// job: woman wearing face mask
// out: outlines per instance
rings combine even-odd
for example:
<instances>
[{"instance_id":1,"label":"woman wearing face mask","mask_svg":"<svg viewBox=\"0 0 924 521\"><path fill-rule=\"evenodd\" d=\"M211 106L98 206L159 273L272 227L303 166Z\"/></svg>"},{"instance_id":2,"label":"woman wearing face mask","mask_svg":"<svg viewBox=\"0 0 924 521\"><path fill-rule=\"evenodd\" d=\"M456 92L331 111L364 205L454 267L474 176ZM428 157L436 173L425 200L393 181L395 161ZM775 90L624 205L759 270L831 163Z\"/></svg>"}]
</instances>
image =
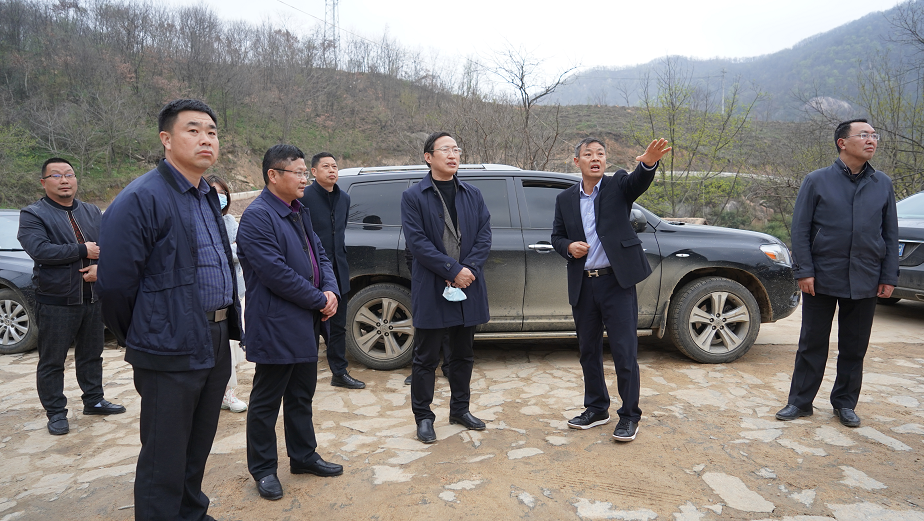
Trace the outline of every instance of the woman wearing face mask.
<instances>
[{"instance_id":1,"label":"woman wearing face mask","mask_svg":"<svg viewBox=\"0 0 924 521\"><path fill-rule=\"evenodd\" d=\"M230 188L226 181L218 176L212 175L206 181L217 190L223 218L231 247L239 297L243 300L245 289L242 269L238 259L236 239L238 228L238 224L234 216L229 215L230 199ZM235 396L235 388L237 384L236 366L246 358L242 348L243 344L232 340L231 344L232 360L232 373L220 408L236 412L243 412L247 410L247 404Z\"/></svg>"}]
</instances>

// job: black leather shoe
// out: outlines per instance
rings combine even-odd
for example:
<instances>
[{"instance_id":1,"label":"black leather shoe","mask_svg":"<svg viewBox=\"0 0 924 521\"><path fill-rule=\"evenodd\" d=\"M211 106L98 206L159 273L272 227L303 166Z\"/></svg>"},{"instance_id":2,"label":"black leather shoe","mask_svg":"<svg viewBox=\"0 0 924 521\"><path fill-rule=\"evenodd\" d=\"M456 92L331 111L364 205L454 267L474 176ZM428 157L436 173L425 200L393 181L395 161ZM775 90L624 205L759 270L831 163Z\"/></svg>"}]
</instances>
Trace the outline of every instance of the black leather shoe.
<instances>
[{"instance_id":1,"label":"black leather shoe","mask_svg":"<svg viewBox=\"0 0 924 521\"><path fill-rule=\"evenodd\" d=\"M280 482L275 474L273 474L257 480L257 490L262 498L270 500L277 500L283 498L283 490Z\"/></svg>"},{"instance_id":2,"label":"black leather shoe","mask_svg":"<svg viewBox=\"0 0 924 521\"><path fill-rule=\"evenodd\" d=\"M56 415L49 419L47 426L49 433L53 435L63 435L69 433L69 423L65 414Z\"/></svg>"},{"instance_id":3,"label":"black leather shoe","mask_svg":"<svg viewBox=\"0 0 924 521\"><path fill-rule=\"evenodd\" d=\"M318 459L312 463L307 465L291 463L290 468L292 474L311 474L323 477L329 477L338 476L343 474L343 469L342 465L328 462L318 457Z\"/></svg>"},{"instance_id":4,"label":"black leather shoe","mask_svg":"<svg viewBox=\"0 0 924 521\"><path fill-rule=\"evenodd\" d=\"M434 443L436 441L436 435L433 426L433 420L425 419L418 424L417 431L417 436L418 440L424 443Z\"/></svg>"},{"instance_id":5,"label":"black leather shoe","mask_svg":"<svg viewBox=\"0 0 924 521\"><path fill-rule=\"evenodd\" d=\"M568 421L568 427L575 429L589 429L593 427L605 424L610 421L610 417L607 411L595 413L589 410L586 410L578 416Z\"/></svg>"},{"instance_id":6,"label":"black leather shoe","mask_svg":"<svg viewBox=\"0 0 924 521\"><path fill-rule=\"evenodd\" d=\"M411 385L412 377L412 375L408 375L404 382L405 385Z\"/></svg>"},{"instance_id":7,"label":"black leather shoe","mask_svg":"<svg viewBox=\"0 0 924 521\"><path fill-rule=\"evenodd\" d=\"M775 414L776 419L783 421L789 421L794 420L800 417L804 417L811 416L813 413L812 409L806 410L799 409L795 404L789 404Z\"/></svg>"},{"instance_id":8,"label":"black leather shoe","mask_svg":"<svg viewBox=\"0 0 924 521\"><path fill-rule=\"evenodd\" d=\"M465 412L461 417L449 416L449 424L460 424L470 430L485 430L486 426L484 422L474 416L469 412Z\"/></svg>"},{"instance_id":9,"label":"black leather shoe","mask_svg":"<svg viewBox=\"0 0 924 521\"><path fill-rule=\"evenodd\" d=\"M620 418L614 431L613 436L617 441L628 442L633 440L636 438L638 430L638 423L625 418Z\"/></svg>"},{"instance_id":10,"label":"black leather shoe","mask_svg":"<svg viewBox=\"0 0 924 521\"><path fill-rule=\"evenodd\" d=\"M125 413L126 411L125 406L114 404L104 399L99 402L99 406L87 406L85 405L83 413L85 415L111 415Z\"/></svg>"},{"instance_id":11,"label":"black leather shoe","mask_svg":"<svg viewBox=\"0 0 924 521\"><path fill-rule=\"evenodd\" d=\"M848 427L859 427L861 423L860 419L853 409L845 408L836 409L833 409L835 416L837 416L842 424Z\"/></svg>"},{"instance_id":12,"label":"black leather shoe","mask_svg":"<svg viewBox=\"0 0 924 521\"><path fill-rule=\"evenodd\" d=\"M342 374L344 375L333 375L331 381L331 386L340 387L351 389L360 389L365 388L365 383L354 378L347 373Z\"/></svg>"}]
</instances>

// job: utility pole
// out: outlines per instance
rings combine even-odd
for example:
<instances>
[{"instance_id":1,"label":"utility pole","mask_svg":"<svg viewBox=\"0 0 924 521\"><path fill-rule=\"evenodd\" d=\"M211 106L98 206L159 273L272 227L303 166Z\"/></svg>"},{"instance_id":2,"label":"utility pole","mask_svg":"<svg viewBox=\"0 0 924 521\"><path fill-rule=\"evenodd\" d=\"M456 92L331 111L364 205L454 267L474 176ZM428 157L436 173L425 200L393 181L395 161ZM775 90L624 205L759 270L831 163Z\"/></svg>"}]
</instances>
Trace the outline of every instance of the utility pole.
<instances>
[{"instance_id":1,"label":"utility pole","mask_svg":"<svg viewBox=\"0 0 924 521\"><path fill-rule=\"evenodd\" d=\"M339 0L325 0L325 15L324 38L325 44L331 50L333 57L332 62L335 68L337 64L337 57L339 53L339 45L340 41L339 34Z\"/></svg>"}]
</instances>

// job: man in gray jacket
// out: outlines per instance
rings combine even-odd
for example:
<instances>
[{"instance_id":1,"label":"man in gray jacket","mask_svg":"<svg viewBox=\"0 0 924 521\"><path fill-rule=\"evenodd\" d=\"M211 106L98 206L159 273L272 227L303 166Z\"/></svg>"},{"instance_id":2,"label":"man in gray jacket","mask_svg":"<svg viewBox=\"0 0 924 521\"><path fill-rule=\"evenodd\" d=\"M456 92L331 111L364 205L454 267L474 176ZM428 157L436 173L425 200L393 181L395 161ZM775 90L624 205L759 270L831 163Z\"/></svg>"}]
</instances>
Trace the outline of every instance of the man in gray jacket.
<instances>
[{"instance_id":1,"label":"man in gray jacket","mask_svg":"<svg viewBox=\"0 0 924 521\"><path fill-rule=\"evenodd\" d=\"M39 361L36 369L37 391L48 418L47 429L51 435L63 435L69 432L67 400L64 394L64 367L70 345L75 344L76 377L81 388L85 415L103 415L125 413L125 407L105 401L102 383L102 354L104 343L104 329L99 301L95 297L96 268L100 250L96 242L99 236L101 213L97 206L76 199L77 178L70 163L65 159L51 158L42 165L41 182L47 196L21 210L18 238L24 249L34 261L33 280L35 284L39 333L38 342Z\"/></svg>"},{"instance_id":2,"label":"man in gray jacket","mask_svg":"<svg viewBox=\"0 0 924 521\"><path fill-rule=\"evenodd\" d=\"M868 346L877 299L890 297L898 278L898 229L894 190L890 178L868 164L877 149L879 136L864 118L839 123L835 131L835 143L840 155L833 165L810 173L804 180L797 197L792 220L792 248L794 260L794 274L803 293L802 326L787 406L776 414L777 419L785 421L812 415L812 404L821 384L827 359L829 338L834 312L838 307L838 356L836 377L830 397L834 412L844 426L859 427L860 419L855 412L862 383L863 360Z\"/></svg>"}]
</instances>

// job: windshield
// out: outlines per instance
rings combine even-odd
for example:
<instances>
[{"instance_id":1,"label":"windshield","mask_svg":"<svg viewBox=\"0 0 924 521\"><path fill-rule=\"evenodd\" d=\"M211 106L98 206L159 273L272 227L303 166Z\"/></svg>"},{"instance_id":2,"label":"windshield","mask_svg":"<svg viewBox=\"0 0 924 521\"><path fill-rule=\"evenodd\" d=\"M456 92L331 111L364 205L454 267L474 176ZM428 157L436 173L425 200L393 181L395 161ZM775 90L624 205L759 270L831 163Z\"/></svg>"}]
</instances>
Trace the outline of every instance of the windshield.
<instances>
[{"instance_id":1,"label":"windshield","mask_svg":"<svg viewBox=\"0 0 924 521\"><path fill-rule=\"evenodd\" d=\"M924 218L924 192L919 192L897 203L897 216L900 218Z\"/></svg>"},{"instance_id":2,"label":"windshield","mask_svg":"<svg viewBox=\"0 0 924 521\"><path fill-rule=\"evenodd\" d=\"M18 214L0 214L0 250L22 250L22 247L17 238L17 234L19 225L19 218Z\"/></svg>"}]
</instances>

